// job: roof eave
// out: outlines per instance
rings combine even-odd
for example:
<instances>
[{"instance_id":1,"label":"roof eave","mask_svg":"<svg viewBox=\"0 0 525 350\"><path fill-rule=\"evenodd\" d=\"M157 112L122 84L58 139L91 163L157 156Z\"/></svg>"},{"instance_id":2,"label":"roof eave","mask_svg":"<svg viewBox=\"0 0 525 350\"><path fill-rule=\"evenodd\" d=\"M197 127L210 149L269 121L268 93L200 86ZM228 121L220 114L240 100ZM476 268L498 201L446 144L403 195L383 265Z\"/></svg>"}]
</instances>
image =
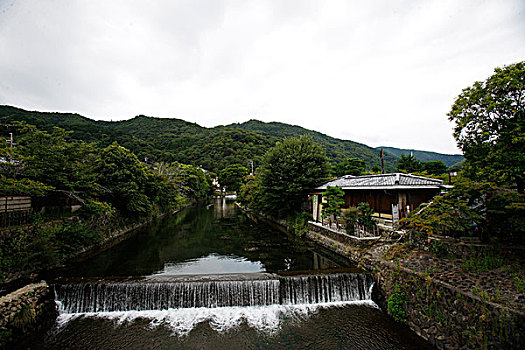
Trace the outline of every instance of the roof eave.
<instances>
[{"instance_id":1,"label":"roof eave","mask_svg":"<svg viewBox=\"0 0 525 350\"><path fill-rule=\"evenodd\" d=\"M353 186L351 187L347 186L343 186L339 188L346 190L365 190L370 189L385 190L408 189L433 189L450 188L443 185L421 185L417 186L401 185L389 185L385 186ZM325 186L314 189L318 191L322 190L326 190Z\"/></svg>"}]
</instances>

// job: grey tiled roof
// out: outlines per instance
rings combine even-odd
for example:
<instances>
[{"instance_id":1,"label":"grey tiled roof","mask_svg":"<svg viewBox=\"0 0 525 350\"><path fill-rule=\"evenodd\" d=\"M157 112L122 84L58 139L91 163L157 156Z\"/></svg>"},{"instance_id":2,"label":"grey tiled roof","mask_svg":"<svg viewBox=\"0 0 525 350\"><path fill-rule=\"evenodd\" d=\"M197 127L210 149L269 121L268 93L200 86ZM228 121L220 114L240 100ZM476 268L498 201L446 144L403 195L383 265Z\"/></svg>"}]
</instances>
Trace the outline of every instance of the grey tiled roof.
<instances>
[{"instance_id":1,"label":"grey tiled roof","mask_svg":"<svg viewBox=\"0 0 525 350\"><path fill-rule=\"evenodd\" d=\"M397 188L436 188L445 187L442 180L400 173L391 173L389 174L370 175L362 176L356 176L346 175L333 180L315 189L324 191L329 186L337 186L346 189L368 189Z\"/></svg>"}]
</instances>

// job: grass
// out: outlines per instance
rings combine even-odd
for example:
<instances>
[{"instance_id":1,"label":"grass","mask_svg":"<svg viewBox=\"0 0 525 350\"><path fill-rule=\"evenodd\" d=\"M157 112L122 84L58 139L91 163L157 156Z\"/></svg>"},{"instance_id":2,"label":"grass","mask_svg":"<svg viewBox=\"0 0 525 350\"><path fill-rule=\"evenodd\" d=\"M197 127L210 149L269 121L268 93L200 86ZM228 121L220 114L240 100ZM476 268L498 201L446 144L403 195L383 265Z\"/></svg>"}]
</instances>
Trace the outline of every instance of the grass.
<instances>
[{"instance_id":1,"label":"grass","mask_svg":"<svg viewBox=\"0 0 525 350\"><path fill-rule=\"evenodd\" d=\"M405 242L406 243L392 245L384 254L384 257L389 260L401 259L405 258L409 256L412 249L411 245L409 243Z\"/></svg>"},{"instance_id":2,"label":"grass","mask_svg":"<svg viewBox=\"0 0 525 350\"><path fill-rule=\"evenodd\" d=\"M520 276L517 274L513 274L512 276L512 280L515 288L517 292L521 293L525 293L525 279L524 279Z\"/></svg>"},{"instance_id":3,"label":"grass","mask_svg":"<svg viewBox=\"0 0 525 350\"><path fill-rule=\"evenodd\" d=\"M470 272L477 272L493 270L508 264L512 262L503 256L492 253L486 253L479 256L471 257L463 262L461 266L462 266L463 270Z\"/></svg>"}]
</instances>

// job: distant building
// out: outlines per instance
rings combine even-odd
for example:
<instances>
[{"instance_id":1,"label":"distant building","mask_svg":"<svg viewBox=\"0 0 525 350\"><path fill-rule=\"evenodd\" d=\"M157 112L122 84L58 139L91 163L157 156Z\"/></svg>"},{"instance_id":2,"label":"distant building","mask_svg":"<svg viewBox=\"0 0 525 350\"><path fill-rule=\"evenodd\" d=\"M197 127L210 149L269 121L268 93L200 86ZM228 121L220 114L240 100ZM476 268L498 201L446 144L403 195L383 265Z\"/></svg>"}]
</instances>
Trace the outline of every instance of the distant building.
<instances>
[{"instance_id":1,"label":"distant building","mask_svg":"<svg viewBox=\"0 0 525 350\"><path fill-rule=\"evenodd\" d=\"M435 196L441 193L443 189L450 188L450 186L444 184L442 180L400 173L358 176L346 175L333 180L317 188L311 194L313 219L316 221L321 221L322 201L322 194L328 186L337 186L344 190L344 207L356 207L359 203L364 202L368 203L372 209L376 212L375 216L382 221L391 222L395 222L400 218L405 217L422 203L429 202Z\"/></svg>"}]
</instances>

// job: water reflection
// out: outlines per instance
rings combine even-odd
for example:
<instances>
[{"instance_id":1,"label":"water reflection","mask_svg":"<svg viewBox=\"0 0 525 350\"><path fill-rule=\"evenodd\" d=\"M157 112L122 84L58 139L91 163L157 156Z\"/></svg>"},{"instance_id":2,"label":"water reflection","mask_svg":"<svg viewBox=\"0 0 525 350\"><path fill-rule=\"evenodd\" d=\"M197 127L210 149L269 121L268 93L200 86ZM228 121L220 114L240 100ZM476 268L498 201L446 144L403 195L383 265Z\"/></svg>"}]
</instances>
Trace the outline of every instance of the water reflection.
<instances>
[{"instance_id":1,"label":"water reflection","mask_svg":"<svg viewBox=\"0 0 525 350\"><path fill-rule=\"evenodd\" d=\"M170 275L187 275L210 274L248 273L257 272L264 272L265 270L261 262L251 262L245 258L239 257L233 255L229 256L215 254L211 254L207 256L178 263L165 263L163 271L154 274L155 276Z\"/></svg>"},{"instance_id":2,"label":"water reflection","mask_svg":"<svg viewBox=\"0 0 525 350\"><path fill-rule=\"evenodd\" d=\"M54 272L55 275L71 277L148 276L158 274L195 274L271 272L324 269L350 266L348 261L310 242L278 232L263 224L254 222L244 216L236 207L233 201L225 198L216 198L212 205L205 205L188 208L173 216L149 225L127 240L87 260L70 266L66 269Z\"/></svg>"},{"instance_id":3,"label":"water reflection","mask_svg":"<svg viewBox=\"0 0 525 350\"><path fill-rule=\"evenodd\" d=\"M214 215L216 219L233 218L236 216L236 210L233 199L229 197L215 197L213 206L214 208Z\"/></svg>"}]
</instances>

